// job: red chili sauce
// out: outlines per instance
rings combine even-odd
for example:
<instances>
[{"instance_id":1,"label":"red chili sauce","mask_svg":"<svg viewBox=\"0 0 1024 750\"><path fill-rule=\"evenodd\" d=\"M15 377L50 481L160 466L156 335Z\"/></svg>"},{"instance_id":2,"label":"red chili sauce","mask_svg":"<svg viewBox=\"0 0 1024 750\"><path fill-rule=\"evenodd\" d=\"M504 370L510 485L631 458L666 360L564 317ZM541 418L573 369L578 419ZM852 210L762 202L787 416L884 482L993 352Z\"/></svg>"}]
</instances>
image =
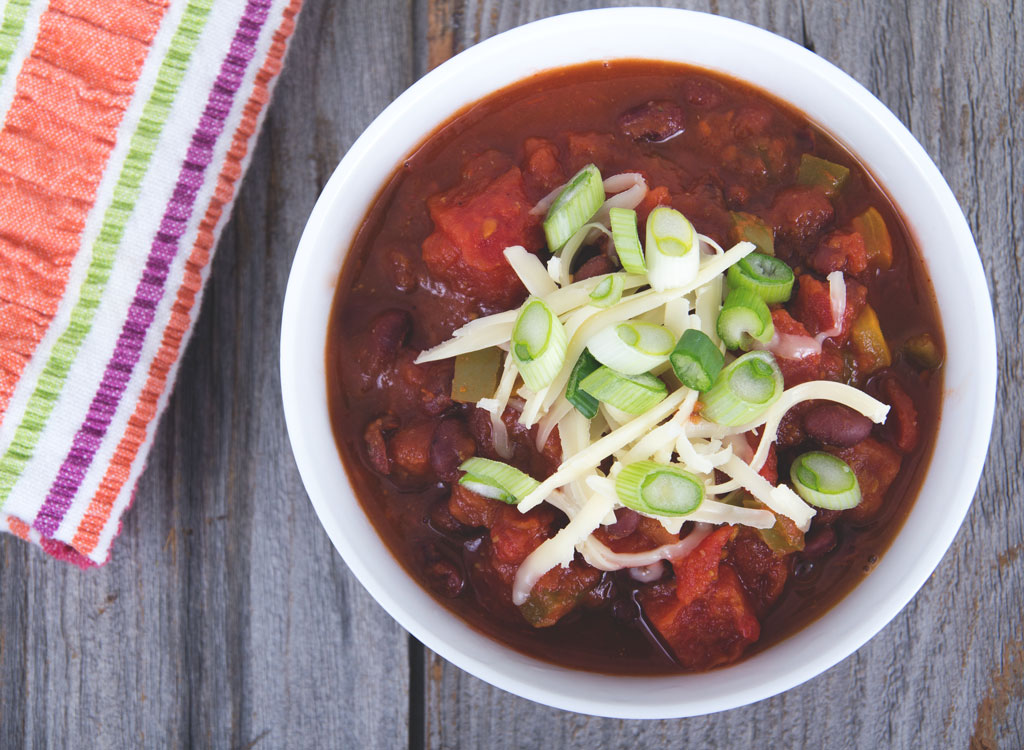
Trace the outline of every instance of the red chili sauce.
<instances>
[{"instance_id":1,"label":"red chili sauce","mask_svg":"<svg viewBox=\"0 0 1024 750\"><path fill-rule=\"evenodd\" d=\"M825 612L871 570L908 514L930 454L939 415L942 334L930 282L897 211L855 157L794 109L741 82L690 67L646 61L584 64L546 73L504 89L465 109L426 140L395 173L367 215L347 259L335 299L326 351L331 421L341 455L361 504L398 561L436 598L485 634L541 659L577 668L610 673L653 673L701 670L727 664L798 630ZM578 554L571 566L548 571L522 609L511 604L511 583L521 560L567 521L546 503L528 513L460 488L458 465L473 454L496 459L486 413L451 399L452 360L416 365L413 359L469 320L520 304L527 293L501 255L506 246L519 244L547 259L540 222L528 209L589 162L606 175L641 171L652 190L638 209L641 238L645 215L657 204L672 205L725 248L744 236L744 223L760 220L774 239L774 253L792 266L797 277L791 300L772 308L776 331L814 335L832 326L826 274L843 269L848 284L843 332L825 342L822 354L780 361L787 387L814 378L852 383L892 406L886 425L863 426L852 411L816 410L823 402L799 403L783 421L775 451L763 471L770 481L788 477L790 461L806 450L830 450L853 466L863 491L863 503L849 511L819 511L805 536L792 527L771 540L752 528L723 526L654 582L638 583L627 570L605 573L588 566ZM656 522L621 509L618 523L596 532L615 551L640 551L678 540ZM512 463L539 480L553 472L562 458L557 430L541 452L511 407L504 416L516 450ZM845 166L850 175L836 192L797 181L805 153ZM581 254L576 278L615 270L614 256L600 243ZM879 251L878 219L889 239ZM863 217L874 208L875 226Z\"/></svg>"}]
</instances>

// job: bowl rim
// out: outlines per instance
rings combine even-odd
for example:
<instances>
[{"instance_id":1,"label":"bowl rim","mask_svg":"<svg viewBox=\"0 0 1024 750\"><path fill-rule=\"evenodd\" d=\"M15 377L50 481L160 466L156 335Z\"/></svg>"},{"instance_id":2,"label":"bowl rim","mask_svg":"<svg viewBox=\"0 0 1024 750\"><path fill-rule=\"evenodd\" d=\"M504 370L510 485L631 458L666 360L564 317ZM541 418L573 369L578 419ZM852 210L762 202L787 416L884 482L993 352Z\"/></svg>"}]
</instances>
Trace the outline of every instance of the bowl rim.
<instances>
[{"instance_id":1,"label":"bowl rim","mask_svg":"<svg viewBox=\"0 0 1024 750\"><path fill-rule=\"evenodd\" d=\"M558 708L615 718L675 718L723 711L771 697L817 676L859 649L898 614L929 578L952 542L968 510L981 475L991 431L996 391L996 350L994 320L984 272L968 224L948 184L921 145L891 111L852 77L817 55L776 34L736 20L693 11L663 8L604 8L549 17L500 33L470 48L426 74L390 104L355 141L336 168L317 201L301 237L288 281L281 328L281 387L287 427L296 463L315 511L336 548L362 585L407 631L445 659L485 681L526 698ZM954 506L920 541L926 545L916 558L898 561L912 566L880 602L853 601L869 575L816 623L841 610L845 616L868 615L835 638L817 634L804 651L812 654L789 670L761 681L723 680L730 690L708 693L700 683L705 675L720 675L752 662L796 639L789 637L738 664L706 673L644 677L603 675L560 667L525 655L478 632L418 587L379 538L349 488L360 518L339 518L337 468L324 467L322 446L316 446L311 434L322 436L323 416L309 415L305 403L313 386L326 404L326 377L323 338L311 347L319 351L322 386L310 372L309 328L311 289L318 295L329 287L331 300L346 249L329 265L323 260L325 245L349 245L327 234L334 210L345 197L346 180L367 162L396 123L416 112L430 94L454 82L467 69L485 63L539 37L578 34L583 30L644 24L681 24L710 33L736 34L806 69L834 88L834 93L872 119L932 193L929 197L947 218L952 244L960 252L966 296L974 303L967 312L978 330L971 349L977 363L991 363L991 367L978 367L973 385L964 396L974 407L965 433L974 440L959 455L961 469L949 494ZM356 543L369 529L391 566L373 549L370 561ZM885 565L893 545L908 531L909 515L878 567ZM583 696L572 690L583 675L590 693ZM502 654L499 659L480 648L480 637ZM883 186L887 184L869 161L863 161ZM434 130L433 126L418 136L409 152ZM438 626L458 636L444 638L434 631ZM522 71L511 80L524 80L532 73ZM390 175L401 157L386 165ZM534 71L562 67L547 63ZM613 59L620 56L596 55L590 59ZM944 383L943 418L948 394ZM336 464L342 463L332 443ZM394 567L406 581L396 580ZM644 700L627 697L633 691Z\"/></svg>"}]
</instances>

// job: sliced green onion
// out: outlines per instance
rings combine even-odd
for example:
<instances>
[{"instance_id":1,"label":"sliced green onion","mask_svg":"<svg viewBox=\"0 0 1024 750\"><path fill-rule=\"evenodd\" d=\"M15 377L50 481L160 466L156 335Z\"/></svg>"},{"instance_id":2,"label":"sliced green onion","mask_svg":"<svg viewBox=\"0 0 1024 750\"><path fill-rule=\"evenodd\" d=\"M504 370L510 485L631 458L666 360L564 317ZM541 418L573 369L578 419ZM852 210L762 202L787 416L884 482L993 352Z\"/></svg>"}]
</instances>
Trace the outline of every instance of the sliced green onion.
<instances>
[{"instance_id":1,"label":"sliced green onion","mask_svg":"<svg viewBox=\"0 0 1024 750\"><path fill-rule=\"evenodd\" d=\"M530 296L521 308L512 332L510 352L527 387L536 392L550 384L558 373L564 362L568 341L563 325L543 300Z\"/></svg>"},{"instance_id":2,"label":"sliced green onion","mask_svg":"<svg viewBox=\"0 0 1024 750\"><path fill-rule=\"evenodd\" d=\"M634 375L646 372L667 361L675 343L675 337L670 330L661 325L640 321L627 321L606 327L590 338L586 346L600 363L626 375Z\"/></svg>"},{"instance_id":3,"label":"sliced green onion","mask_svg":"<svg viewBox=\"0 0 1024 750\"><path fill-rule=\"evenodd\" d=\"M773 355L766 351L753 351L739 357L722 370L714 384L702 397L703 405L702 416L707 420L726 426L739 426L759 418L781 395L784 389L783 378Z\"/></svg>"},{"instance_id":4,"label":"sliced green onion","mask_svg":"<svg viewBox=\"0 0 1024 750\"><path fill-rule=\"evenodd\" d=\"M585 348L572 370L567 383L565 397L581 414L590 419L594 418L598 411L599 401L588 393L580 389L580 382L600 367L600 363L588 352Z\"/></svg>"},{"instance_id":5,"label":"sliced green onion","mask_svg":"<svg viewBox=\"0 0 1024 750\"><path fill-rule=\"evenodd\" d=\"M747 256L728 269L727 278L731 289L748 289L756 293L767 303L785 302L790 298L794 281L793 271L784 261L771 256L756 252Z\"/></svg>"},{"instance_id":6,"label":"sliced green onion","mask_svg":"<svg viewBox=\"0 0 1024 750\"><path fill-rule=\"evenodd\" d=\"M568 240L598 211L605 199L603 184L600 172L594 164L589 164L574 176L554 201L547 213L543 226L549 249L552 253L557 253Z\"/></svg>"},{"instance_id":7,"label":"sliced green onion","mask_svg":"<svg viewBox=\"0 0 1024 750\"><path fill-rule=\"evenodd\" d=\"M718 316L716 329L719 336L729 349L751 349L752 339L768 344L775 332L770 310L759 294L749 289L739 288L730 291Z\"/></svg>"},{"instance_id":8,"label":"sliced green onion","mask_svg":"<svg viewBox=\"0 0 1024 750\"><path fill-rule=\"evenodd\" d=\"M639 512L659 516L685 516L696 510L704 499L705 491L703 483L694 475L676 466L657 463L653 461L641 461L624 466L616 478L616 492L623 505Z\"/></svg>"},{"instance_id":9,"label":"sliced green onion","mask_svg":"<svg viewBox=\"0 0 1024 750\"><path fill-rule=\"evenodd\" d=\"M684 386L702 392L707 391L714 383L724 364L724 358L717 346L705 333L696 329L689 329L683 333L676 346L669 356L670 363L677 377Z\"/></svg>"},{"instance_id":10,"label":"sliced green onion","mask_svg":"<svg viewBox=\"0 0 1024 750\"><path fill-rule=\"evenodd\" d=\"M620 301L624 287L624 274L613 273L609 275L602 281L598 285L590 294L590 304L598 307L605 308L610 307L616 304Z\"/></svg>"},{"instance_id":11,"label":"sliced green onion","mask_svg":"<svg viewBox=\"0 0 1024 750\"><path fill-rule=\"evenodd\" d=\"M481 399L492 397L498 385L498 372L501 366L501 351L496 347L489 347L479 350L460 354L455 357L451 394L453 401L464 403L475 403Z\"/></svg>"},{"instance_id":12,"label":"sliced green onion","mask_svg":"<svg viewBox=\"0 0 1024 750\"><path fill-rule=\"evenodd\" d=\"M630 414L639 415L661 402L667 395L667 388L661 380L651 374L625 375L603 365L581 381L579 387L599 400Z\"/></svg>"},{"instance_id":13,"label":"sliced green onion","mask_svg":"<svg viewBox=\"0 0 1024 750\"><path fill-rule=\"evenodd\" d=\"M636 211L626 208L612 207L609 212L614 247L623 268L629 273L642 274L646 273L647 269L638 234L637 219Z\"/></svg>"},{"instance_id":14,"label":"sliced green onion","mask_svg":"<svg viewBox=\"0 0 1024 750\"><path fill-rule=\"evenodd\" d=\"M700 256L697 235L691 223L677 210L663 205L653 209L647 218L645 255L651 286L657 291L684 286L695 278L699 270Z\"/></svg>"},{"instance_id":15,"label":"sliced green onion","mask_svg":"<svg viewBox=\"0 0 1024 750\"><path fill-rule=\"evenodd\" d=\"M803 454L793 461L791 466L790 477L797 494L810 505L829 510L844 510L857 506L861 500L861 492L856 475L848 464L839 458L828 453L816 451Z\"/></svg>"},{"instance_id":16,"label":"sliced green onion","mask_svg":"<svg viewBox=\"0 0 1024 750\"><path fill-rule=\"evenodd\" d=\"M501 462L479 457L473 457L462 463L458 469L466 473L459 480L460 484L481 495L510 504L516 504L538 487L539 483L528 475L509 465Z\"/></svg>"},{"instance_id":17,"label":"sliced green onion","mask_svg":"<svg viewBox=\"0 0 1024 750\"><path fill-rule=\"evenodd\" d=\"M802 154L797 177L798 184L808 186L815 186L821 188L827 196L833 197L841 190L849 176L850 171L848 167L808 154Z\"/></svg>"}]
</instances>

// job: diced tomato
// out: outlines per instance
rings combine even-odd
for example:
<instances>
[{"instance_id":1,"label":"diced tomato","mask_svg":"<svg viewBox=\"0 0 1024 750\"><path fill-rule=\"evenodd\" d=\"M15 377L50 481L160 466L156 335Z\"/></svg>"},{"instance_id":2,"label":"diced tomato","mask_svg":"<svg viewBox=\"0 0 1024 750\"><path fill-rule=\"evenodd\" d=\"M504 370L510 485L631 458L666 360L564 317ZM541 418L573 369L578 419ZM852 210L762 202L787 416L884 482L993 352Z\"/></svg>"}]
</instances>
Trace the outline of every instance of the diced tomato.
<instances>
[{"instance_id":1,"label":"diced tomato","mask_svg":"<svg viewBox=\"0 0 1024 750\"><path fill-rule=\"evenodd\" d=\"M911 398L894 375L889 375L878 379L876 388L879 398L891 407L885 423L884 434L902 453L910 453L916 448L919 438L918 418L917 411Z\"/></svg>"},{"instance_id":2,"label":"diced tomato","mask_svg":"<svg viewBox=\"0 0 1024 750\"><path fill-rule=\"evenodd\" d=\"M818 187L792 187L780 191L768 212L768 218L775 230L776 248L783 259L801 260L805 252L813 246L820 234L834 219L834 209L828 198Z\"/></svg>"},{"instance_id":3,"label":"diced tomato","mask_svg":"<svg viewBox=\"0 0 1024 750\"><path fill-rule=\"evenodd\" d=\"M723 557L725 545L735 536L737 528L727 525L717 529L708 536L687 556L673 561L676 578L676 593L678 601L684 607L705 593L718 576L719 564Z\"/></svg>"},{"instance_id":4,"label":"diced tomato","mask_svg":"<svg viewBox=\"0 0 1024 750\"><path fill-rule=\"evenodd\" d=\"M757 530L745 527L740 530L731 548L729 555L729 563L735 570L747 592L751 595L756 610L763 616L782 593L790 573L792 558L787 554L773 551Z\"/></svg>"},{"instance_id":5,"label":"diced tomato","mask_svg":"<svg viewBox=\"0 0 1024 750\"><path fill-rule=\"evenodd\" d=\"M886 492L898 473L901 463L901 456L894 448L869 437L851 448L829 450L848 463L857 477L862 495L862 502L854 508L844 512L847 517L857 522L867 521L875 515L881 507Z\"/></svg>"},{"instance_id":6,"label":"diced tomato","mask_svg":"<svg viewBox=\"0 0 1024 750\"><path fill-rule=\"evenodd\" d=\"M436 229L423 243L423 259L432 274L453 286L457 290L488 303L512 307L525 297L525 289L503 255L504 248L513 245L522 245L533 252L543 245L540 217L529 214L533 204L526 196L522 175L518 168L512 168L499 177L489 182L474 181L463 184L448 192L433 196L427 203Z\"/></svg>"},{"instance_id":7,"label":"diced tomato","mask_svg":"<svg viewBox=\"0 0 1024 750\"><path fill-rule=\"evenodd\" d=\"M804 325L811 335L815 335L831 329L834 323L829 283L819 280L808 274L803 274L797 277L797 292L792 308L793 316ZM866 303L866 288L854 280L846 278L846 305L840 334L829 338L841 345L847 340L853 323L860 314Z\"/></svg>"},{"instance_id":8,"label":"diced tomato","mask_svg":"<svg viewBox=\"0 0 1024 750\"><path fill-rule=\"evenodd\" d=\"M748 645L756 641L760 633L760 625L739 578L729 565L722 564L715 579L700 597L685 605L672 595L669 586L657 586L641 591L640 599L645 615L669 645L683 666L689 669L706 669L737 660Z\"/></svg>"},{"instance_id":9,"label":"diced tomato","mask_svg":"<svg viewBox=\"0 0 1024 750\"><path fill-rule=\"evenodd\" d=\"M453 515L459 520L486 521L490 528L490 534L472 570L474 575L485 580L492 606L506 607L511 605L510 592L518 568L529 555L554 532L555 514L549 506L541 506L523 514L514 507L492 500L493 505L485 506L462 491L458 495L454 489L449 503ZM534 627L546 627L554 624L577 605L586 593L599 582L602 573L578 559L566 567L558 566L546 572L535 584L527 601L518 608L521 615Z\"/></svg>"},{"instance_id":10,"label":"diced tomato","mask_svg":"<svg viewBox=\"0 0 1024 750\"><path fill-rule=\"evenodd\" d=\"M651 211L658 206L667 206L671 204L671 198L668 188L664 186L658 186L648 191L641 203L636 208L639 227L645 227L647 219Z\"/></svg>"},{"instance_id":11,"label":"diced tomato","mask_svg":"<svg viewBox=\"0 0 1024 750\"><path fill-rule=\"evenodd\" d=\"M546 539L551 535L554 513L549 506L542 505L524 514L513 506L502 505L496 513L490 534L496 558L502 562L511 563L517 566Z\"/></svg>"},{"instance_id":12,"label":"diced tomato","mask_svg":"<svg viewBox=\"0 0 1024 750\"><path fill-rule=\"evenodd\" d=\"M810 264L813 269L822 275L826 275L834 271L843 271L850 274L857 274L863 272L867 267L867 253L864 238L859 232L843 231L834 231L827 235L819 244L817 248L810 258Z\"/></svg>"},{"instance_id":13,"label":"diced tomato","mask_svg":"<svg viewBox=\"0 0 1024 750\"><path fill-rule=\"evenodd\" d=\"M789 388L804 382L820 379L821 375L821 353L808 353L801 357L795 358L777 356L776 361L783 375L785 387ZM775 328L778 333L788 335L810 337L809 333L802 323L796 320L784 308L779 308L772 311L772 317Z\"/></svg>"}]
</instances>

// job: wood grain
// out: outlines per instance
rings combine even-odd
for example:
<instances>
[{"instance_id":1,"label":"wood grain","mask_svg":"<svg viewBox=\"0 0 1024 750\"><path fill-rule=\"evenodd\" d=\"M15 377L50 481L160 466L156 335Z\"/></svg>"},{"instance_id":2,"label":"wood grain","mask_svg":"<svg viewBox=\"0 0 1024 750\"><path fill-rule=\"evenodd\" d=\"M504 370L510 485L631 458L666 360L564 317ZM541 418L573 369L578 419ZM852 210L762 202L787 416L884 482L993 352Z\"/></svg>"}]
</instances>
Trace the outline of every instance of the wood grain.
<instances>
[{"instance_id":1,"label":"wood grain","mask_svg":"<svg viewBox=\"0 0 1024 750\"><path fill-rule=\"evenodd\" d=\"M1024 235L1024 58L1024 6L1014 0L719 2L659 3L720 13L773 30L820 53L862 82L903 120L935 159L964 207L986 266L1000 333L1000 400L988 466L967 521L939 569L907 609L856 655L801 687L751 707L685 721L639 722L598 719L549 709L496 690L421 649L364 592L334 551L308 503L290 455L280 404L277 357L280 310L290 260L315 197L346 148L377 113L415 79L451 54L518 24L568 10L619 4L533 0L309 0L231 222L221 239L206 299L144 477L109 565L84 574L7 537L0 540L0 747L102 747L617 748L648 747L1011 748L1024 747L1024 477L1020 471L1024 369L1020 366Z\"/></svg>"}]
</instances>

